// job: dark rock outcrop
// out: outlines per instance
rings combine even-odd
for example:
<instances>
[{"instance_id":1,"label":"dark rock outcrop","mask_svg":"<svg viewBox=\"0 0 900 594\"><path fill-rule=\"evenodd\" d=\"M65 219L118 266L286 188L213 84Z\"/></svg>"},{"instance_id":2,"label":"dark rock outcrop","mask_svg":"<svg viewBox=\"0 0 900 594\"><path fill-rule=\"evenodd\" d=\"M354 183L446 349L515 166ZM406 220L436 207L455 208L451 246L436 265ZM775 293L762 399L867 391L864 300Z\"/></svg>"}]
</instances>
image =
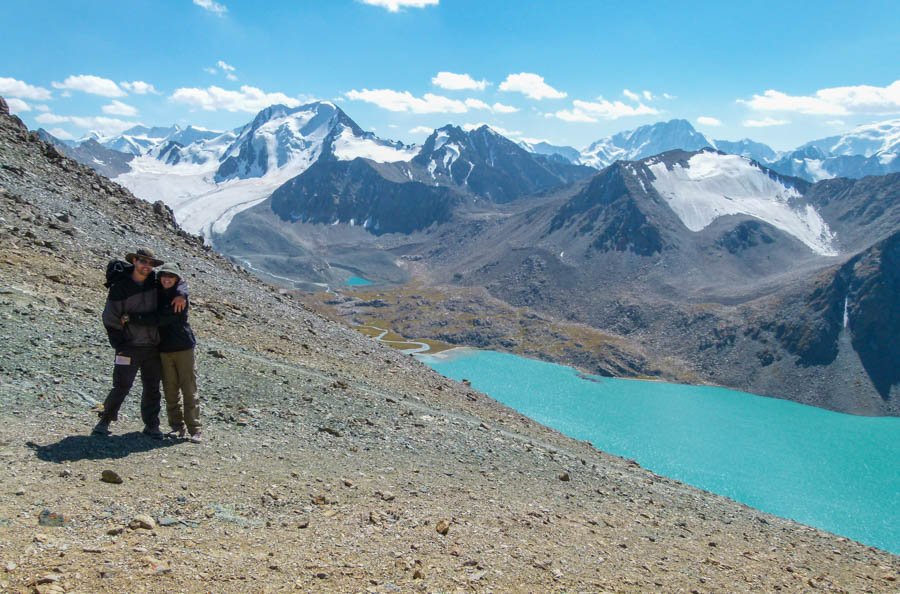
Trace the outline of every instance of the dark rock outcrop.
<instances>
[{"instance_id":1,"label":"dark rock outcrop","mask_svg":"<svg viewBox=\"0 0 900 594\"><path fill-rule=\"evenodd\" d=\"M384 174L385 168L365 159L358 158L351 161L319 160L303 173L278 188L269 199L272 210L283 220L328 224L340 222L358 225L377 235L388 233L410 233L450 220L456 207L462 202L462 197L450 188L439 186L428 186L422 183Z\"/></svg>"}]
</instances>

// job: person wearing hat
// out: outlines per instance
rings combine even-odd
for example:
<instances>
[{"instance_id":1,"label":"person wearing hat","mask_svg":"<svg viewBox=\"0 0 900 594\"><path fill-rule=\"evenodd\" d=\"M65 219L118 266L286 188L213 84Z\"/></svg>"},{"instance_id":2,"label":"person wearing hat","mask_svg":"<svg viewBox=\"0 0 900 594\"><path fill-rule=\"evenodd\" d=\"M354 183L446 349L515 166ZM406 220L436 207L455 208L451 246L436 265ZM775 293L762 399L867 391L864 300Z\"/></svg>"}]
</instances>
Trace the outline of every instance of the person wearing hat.
<instances>
[{"instance_id":1,"label":"person wearing hat","mask_svg":"<svg viewBox=\"0 0 900 594\"><path fill-rule=\"evenodd\" d=\"M104 402L99 421L93 429L91 434L104 436L110 433L109 424L117 419L119 410L140 370L142 384L141 417L144 424L143 433L155 439L163 439L159 426L161 365L158 348L159 333L156 327L122 324L123 316L141 313L151 313L157 310L157 293L156 278L152 268L164 264L148 248L141 248L126 255L126 260L134 266L130 274L118 280L110 287L102 317L109 341L115 350L113 386ZM178 288L174 306L183 311L186 304L187 290L183 285Z\"/></svg>"},{"instance_id":2,"label":"person wearing hat","mask_svg":"<svg viewBox=\"0 0 900 594\"><path fill-rule=\"evenodd\" d=\"M171 436L181 438L185 436L185 425L190 435L190 442L201 443L201 427L199 406L197 395L194 348L196 340L188 321L189 302L181 312L176 312L171 302L176 297L179 283L183 284L183 275L175 263L165 263L156 270L158 281L158 299L159 309L155 312L130 314L123 321L133 325L146 325L158 327L160 338L159 349L162 368L162 381ZM183 409L179 393L183 399Z\"/></svg>"}]
</instances>

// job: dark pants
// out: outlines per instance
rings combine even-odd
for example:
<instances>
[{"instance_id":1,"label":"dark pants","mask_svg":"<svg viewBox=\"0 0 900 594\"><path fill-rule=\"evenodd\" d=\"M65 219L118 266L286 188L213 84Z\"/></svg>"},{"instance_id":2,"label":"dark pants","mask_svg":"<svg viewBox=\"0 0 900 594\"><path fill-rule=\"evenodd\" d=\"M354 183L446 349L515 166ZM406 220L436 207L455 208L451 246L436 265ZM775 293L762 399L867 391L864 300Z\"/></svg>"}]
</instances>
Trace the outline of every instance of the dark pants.
<instances>
[{"instance_id":1,"label":"dark pants","mask_svg":"<svg viewBox=\"0 0 900 594\"><path fill-rule=\"evenodd\" d=\"M100 416L101 421L109 422L117 420L119 410L131 388L139 369L143 388L141 403L141 417L146 427L158 428L160 423L159 416L161 399L160 384L162 369L158 349L154 347L130 347L115 353L119 357L126 357L130 359L129 364L115 364L113 376L113 386L104 403L104 409Z\"/></svg>"}]
</instances>

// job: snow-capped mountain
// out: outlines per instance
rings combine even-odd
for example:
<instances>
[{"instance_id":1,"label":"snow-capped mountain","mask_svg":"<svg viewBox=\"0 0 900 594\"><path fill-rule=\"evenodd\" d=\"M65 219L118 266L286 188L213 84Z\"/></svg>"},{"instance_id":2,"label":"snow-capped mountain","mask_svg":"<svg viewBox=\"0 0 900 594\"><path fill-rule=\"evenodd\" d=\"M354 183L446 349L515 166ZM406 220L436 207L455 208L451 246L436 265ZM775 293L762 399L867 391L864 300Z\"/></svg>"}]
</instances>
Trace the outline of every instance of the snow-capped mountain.
<instances>
[{"instance_id":1,"label":"snow-capped mountain","mask_svg":"<svg viewBox=\"0 0 900 594\"><path fill-rule=\"evenodd\" d=\"M618 160L637 160L662 153L669 150L678 149L689 151L699 150L706 147L716 147L715 142L696 130L687 120L675 119L670 121L643 126L596 141L582 151L581 162L596 168L601 169Z\"/></svg>"},{"instance_id":2,"label":"snow-capped mountain","mask_svg":"<svg viewBox=\"0 0 900 594\"><path fill-rule=\"evenodd\" d=\"M794 237L820 255L831 256L838 255L834 245L834 234L813 206L807 203L795 184L771 173L743 157L723 154L710 150L696 153L684 162L667 163L662 159L650 159L644 163L653 176L650 184L690 231L697 232L707 227L720 217L731 215L747 215L769 224Z\"/></svg>"},{"instance_id":3,"label":"snow-capped mountain","mask_svg":"<svg viewBox=\"0 0 900 594\"><path fill-rule=\"evenodd\" d=\"M779 158L779 154L766 144L754 141L748 138L745 138L738 141L714 140L714 147L723 152L730 154L742 156L763 163L773 162Z\"/></svg>"},{"instance_id":4,"label":"snow-capped mountain","mask_svg":"<svg viewBox=\"0 0 900 594\"><path fill-rule=\"evenodd\" d=\"M801 146L798 150L808 147L814 147L827 157L859 155L867 157L880 156L884 163L894 159L900 152L900 119L896 119L860 126L845 134L812 141Z\"/></svg>"},{"instance_id":5,"label":"snow-capped mountain","mask_svg":"<svg viewBox=\"0 0 900 594\"><path fill-rule=\"evenodd\" d=\"M812 182L839 177L858 179L871 175L883 175L900 171L900 153L880 152L868 157L861 155L828 155L814 145L809 144L784 156L777 161L766 164L772 169L784 175L797 176Z\"/></svg>"},{"instance_id":6,"label":"snow-capped mountain","mask_svg":"<svg viewBox=\"0 0 900 594\"><path fill-rule=\"evenodd\" d=\"M304 171L319 159L347 160L362 157L378 161L407 161L415 155L417 147L380 139L370 132L365 132L333 103L317 102L294 108L278 105L264 109L249 123L238 131L211 136L205 131L194 128L190 135L198 139L186 145L179 144L173 132L172 138L159 143L131 162L131 171L115 178L138 196L150 201L162 200L172 208L178 221L186 230L209 237L214 232L223 232L235 214L262 201L281 185Z\"/></svg>"},{"instance_id":7,"label":"snow-capped mountain","mask_svg":"<svg viewBox=\"0 0 900 594\"><path fill-rule=\"evenodd\" d=\"M883 175L900 171L900 119L860 126L844 135L834 136L809 142L778 160L769 164L771 168L783 174L799 176L811 181L816 181L837 177L861 178L870 175Z\"/></svg>"},{"instance_id":8,"label":"snow-capped mountain","mask_svg":"<svg viewBox=\"0 0 900 594\"><path fill-rule=\"evenodd\" d=\"M183 163L201 165L213 161L217 163L225 152L233 143L237 137L236 133L228 131L211 137L202 136L186 145L174 139L168 139L156 146L151 148L146 154L169 165L177 165Z\"/></svg>"},{"instance_id":9,"label":"snow-capped mountain","mask_svg":"<svg viewBox=\"0 0 900 594\"><path fill-rule=\"evenodd\" d=\"M226 151L216 174L216 182L237 178L261 177L274 170L283 168L288 164L299 173L324 154L328 157L347 160L360 157L381 161L407 161L415 155L415 147L380 139L370 132L365 132L338 107L328 102L319 102L294 108L277 105L262 110L254 120L240 131L236 139Z\"/></svg>"},{"instance_id":10,"label":"snow-capped mountain","mask_svg":"<svg viewBox=\"0 0 900 594\"><path fill-rule=\"evenodd\" d=\"M551 144L545 141L529 142L523 140L518 143L524 149L529 152L546 156L555 159L560 159L571 164L581 164L581 153L575 148L568 146L559 146Z\"/></svg>"},{"instance_id":11,"label":"snow-capped mountain","mask_svg":"<svg viewBox=\"0 0 900 594\"><path fill-rule=\"evenodd\" d=\"M103 137L94 133L89 135L105 148L135 155L142 155L181 130L178 126L164 127L149 127L141 125L137 125L125 131L119 135Z\"/></svg>"},{"instance_id":12,"label":"snow-capped mountain","mask_svg":"<svg viewBox=\"0 0 900 594\"><path fill-rule=\"evenodd\" d=\"M584 178L593 173L590 168L574 165L531 153L486 125L465 133L459 126L447 125L433 132L410 163L412 167L420 169L409 173L410 178L434 185L449 185L497 203L504 203L519 197Z\"/></svg>"},{"instance_id":13,"label":"snow-capped mountain","mask_svg":"<svg viewBox=\"0 0 900 594\"><path fill-rule=\"evenodd\" d=\"M133 154L121 152L106 148L92 138L77 144L67 143L55 137L42 128L37 130L39 137L60 149L63 153L75 160L92 168L103 175L112 178L130 169L129 162L134 158Z\"/></svg>"}]
</instances>

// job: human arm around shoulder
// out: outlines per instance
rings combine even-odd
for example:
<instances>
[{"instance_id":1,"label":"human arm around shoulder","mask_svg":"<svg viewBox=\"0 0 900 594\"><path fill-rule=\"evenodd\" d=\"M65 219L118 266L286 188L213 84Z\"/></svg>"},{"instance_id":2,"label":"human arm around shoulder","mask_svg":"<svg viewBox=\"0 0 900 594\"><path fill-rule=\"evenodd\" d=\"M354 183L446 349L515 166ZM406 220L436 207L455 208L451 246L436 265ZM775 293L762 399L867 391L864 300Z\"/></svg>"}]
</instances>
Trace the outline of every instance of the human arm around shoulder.
<instances>
[{"instance_id":1,"label":"human arm around shoulder","mask_svg":"<svg viewBox=\"0 0 900 594\"><path fill-rule=\"evenodd\" d=\"M113 348L118 349L126 343L127 337L121 319L124 314L124 300L121 295L122 291L117 289L116 285L110 288L102 315L102 320L107 333L108 339L110 344Z\"/></svg>"},{"instance_id":2,"label":"human arm around shoulder","mask_svg":"<svg viewBox=\"0 0 900 594\"><path fill-rule=\"evenodd\" d=\"M128 323L147 326L158 326L162 327L167 326L187 316L186 307L180 313L176 313L173 303L165 303L161 301L159 309L155 312L137 313L133 313L128 316Z\"/></svg>"}]
</instances>

